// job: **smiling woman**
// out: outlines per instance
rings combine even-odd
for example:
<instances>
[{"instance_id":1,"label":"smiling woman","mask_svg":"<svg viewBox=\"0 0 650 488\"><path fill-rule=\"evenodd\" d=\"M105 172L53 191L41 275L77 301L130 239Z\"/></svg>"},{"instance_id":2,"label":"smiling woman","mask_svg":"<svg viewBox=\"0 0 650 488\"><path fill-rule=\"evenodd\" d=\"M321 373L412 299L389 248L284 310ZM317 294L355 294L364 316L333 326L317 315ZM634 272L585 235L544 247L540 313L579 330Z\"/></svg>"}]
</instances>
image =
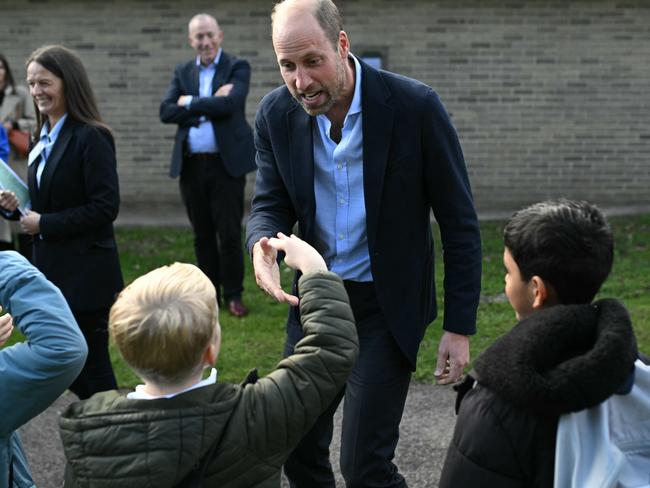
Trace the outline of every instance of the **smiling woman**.
<instances>
[{"instance_id":1,"label":"smiling woman","mask_svg":"<svg viewBox=\"0 0 650 488\"><path fill-rule=\"evenodd\" d=\"M23 231L33 236L33 262L63 293L88 344L89 356L83 370L69 388L83 400L96 392L117 388L108 353L107 321L109 308L123 285L113 227L119 208L119 195L114 143L111 131L101 120L87 74L79 57L73 52L61 46L46 46L35 51L26 62L27 80L36 111L36 144L29 156L28 184L32 206L23 216L16 212L16 197L6 190L0 196L0 204L14 220L19 218Z\"/></svg>"},{"instance_id":2,"label":"smiling woman","mask_svg":"<svg viewBox=\"0 0 650 488\"><path fill-rule=\"evenodd\" d=\"M34 61L29 64L27 68L27 80L33 100L41 115L47 117L50 126L54 127L56 124L67 111L67 107L64 93L63 80L46 69L39 62Z\"/></svg>"}]
</instances>

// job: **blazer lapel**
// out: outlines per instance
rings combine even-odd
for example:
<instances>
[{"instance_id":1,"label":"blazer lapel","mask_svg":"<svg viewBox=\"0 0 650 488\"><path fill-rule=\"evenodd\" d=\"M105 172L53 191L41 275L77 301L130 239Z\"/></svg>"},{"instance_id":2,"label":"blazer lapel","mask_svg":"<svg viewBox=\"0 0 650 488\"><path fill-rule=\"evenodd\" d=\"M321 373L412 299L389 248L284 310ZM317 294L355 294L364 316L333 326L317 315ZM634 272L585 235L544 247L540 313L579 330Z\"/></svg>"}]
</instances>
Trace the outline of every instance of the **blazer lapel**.
<instances>
[{"instance_id":1,"label":"blazer lapel","mask_svg":"<svg viewBox=\"0 0 650 488\"><path fill-rule=\"evenodd\" d=\"M230 65L231 65L229 56L224 52L222 50L221 56L219 62L216 67L216 71L212 83L212 95L216 92L218 88L224 84L225 84L228 75L229 77Z\"/></svg>"},{"instance_id":2,"label":"blazer lapel","mask_svg":"<svg viewBox=\"0 0 650 488\"><path fill-rule=\"evenodd\" d=\"M363 128L363 159L364 191L366 210L366 223L369 247L373 249L378 225L380 204L394 121L394 111L387 103L390 93L384 84L377 70L360 61L362 68L362 106Z\"/></svg>"},{"instance_id":3,"label":"blazer lapel","mask_svg":"<svg viewBox=\"0 0 650 488\"><path fill-rule=\"evenodd\" d=\"M47 159L41 178L38 194L41 205L45 205L48 200L51 189L52 179L57 167L59 164L73 134L73 125L69 117L65 122ZM32 167L36 166L35 162Z\"/></svg>"},{"instance_id":4,"label":"blazer lapel","mask_svg":"<svg viewBox=\"0 0 650 488\"><path fill-rule=\"evenodd\" d=\"M304 238L313 242L312 236L316 211L314 188L314 170L313 147L312 119L299 105L295 104L293 108L287 112L287 132L289 140L289 155L292 178L293 190L299 206L298 211L298 219L304 226Z\"/></svg>"},{"instance_id":5,"label":"blazer lapel","mask_svg":"<svg viewBox=\"0 0 650 488\"><path fill-rule=\"evenodd\" d=\"M40 160L38 161L34 161L28 168L27 182L30 195L31 206L34 210L39 211L40 207L39 193L38 191L36 177L37 168Z\"/></svg>"},{"instance_id":6,"label":"blazer lapel","mask_svg":"<svg viewBox=\"0 0 650 488\"><path fill-rule=\"evenodd\" d=\"M190 74L190 83L188 92L188 95L199 96L200 92L199 69L199 67L194 60L191 65Z\"/></svg>"}]
</instances>

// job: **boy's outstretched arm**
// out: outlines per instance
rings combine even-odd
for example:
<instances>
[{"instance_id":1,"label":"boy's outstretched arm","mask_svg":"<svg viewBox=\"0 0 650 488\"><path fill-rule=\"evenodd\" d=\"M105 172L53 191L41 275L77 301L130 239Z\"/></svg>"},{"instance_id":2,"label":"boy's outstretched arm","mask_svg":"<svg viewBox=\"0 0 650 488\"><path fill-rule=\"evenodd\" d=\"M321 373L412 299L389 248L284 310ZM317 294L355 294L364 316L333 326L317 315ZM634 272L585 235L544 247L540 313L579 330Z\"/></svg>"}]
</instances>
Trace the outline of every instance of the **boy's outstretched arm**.
<instances>
[{"instance_id":1,"label":"boy's outstretched arm","mask_svg":"<svg viewBox=\"0 0 650 488\"><path fill-rule=\"evenodd\" d=\"M289 450L293 448L309 430L322 411L329 406L344 385L356 361L358 354L358 339L355 324L348 297L340 277L328 271L323 259L314 248L297 237L278 234L277 238L269 239L268 243L274 250L286 252L285 263L303 272L299 282L300 311L305 337L296 344L292 355L282 360L274 371L254 384L245 386L243 403L245 408L236 415L245 415L251 448L270 463L282 463Z\"/></svg>"},{"instance_id":2,"label":"boy's outstretched arm","mask_svg":"<svg viewBox=\"0 0 650 488\"><path fill-rule=\"evenodd\" d=\"M71 384L85 363L87 348L85 341L61 292L25 259L15 251L0 252L0 305L12 315L16 326L26 338L25 342L13 345L0 351L0 405L4 406L0 419L0 437L6 436L45 409Z\"/></svg>"}]
</instances>

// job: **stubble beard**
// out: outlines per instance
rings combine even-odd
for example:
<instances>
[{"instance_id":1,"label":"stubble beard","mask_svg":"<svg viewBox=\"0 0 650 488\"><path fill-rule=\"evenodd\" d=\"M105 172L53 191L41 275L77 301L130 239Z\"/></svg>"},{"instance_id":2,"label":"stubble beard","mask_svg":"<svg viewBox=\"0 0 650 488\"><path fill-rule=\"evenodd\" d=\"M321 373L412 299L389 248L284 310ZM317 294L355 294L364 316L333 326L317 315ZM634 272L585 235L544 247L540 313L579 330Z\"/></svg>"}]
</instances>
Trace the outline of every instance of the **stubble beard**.
<instances>
[{"instance_id":1,"label":"stubble beard","mask_svg":"<svg viewBox=\"0 0 650 488\"><path fill-rule=\"evenodd\" d=\"M325 114L339 101L341 93L345 86L346 76L343 61L338 60L336 64L336 84L332 88L324 86L323 85L322 90L328 97L326 101L319 107L313 108L306 106L301 95L295 91L291 91L292 96L295 98L308 115L315 116Z\"/></svg>"}]
</instances>

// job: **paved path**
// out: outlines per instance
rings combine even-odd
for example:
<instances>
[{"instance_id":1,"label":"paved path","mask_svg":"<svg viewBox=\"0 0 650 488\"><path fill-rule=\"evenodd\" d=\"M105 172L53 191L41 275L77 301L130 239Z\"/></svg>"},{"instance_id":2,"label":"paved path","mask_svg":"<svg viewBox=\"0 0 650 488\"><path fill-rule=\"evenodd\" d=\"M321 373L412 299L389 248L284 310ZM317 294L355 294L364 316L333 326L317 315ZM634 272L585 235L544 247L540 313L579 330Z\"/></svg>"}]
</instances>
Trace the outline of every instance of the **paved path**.
<instances>
[{"instance_id":1,"label":"paved path","mask_svg":"<svg viewBox=\"0 0 650 488\"><path fill-rule=\"evenodd\" d=\"M419 384L413 384L410 389L401 426L401 438L397 450L395 462L406 478L411 488L431 488L437 485L446 449L452 434L455 418L453 407L455 395L451 387L443 387ZM59 488L62 482L64 463L62 448L57 429L57 418L67 405L77 398L67 391L52 406L21 429L22 440L30 462L36 483L37 488ZM335 459L338 451L338 431L340 410L337 419L333 452L333 461L338 479L337 486L344 487Z\"/></svg>"}]
</instances>

